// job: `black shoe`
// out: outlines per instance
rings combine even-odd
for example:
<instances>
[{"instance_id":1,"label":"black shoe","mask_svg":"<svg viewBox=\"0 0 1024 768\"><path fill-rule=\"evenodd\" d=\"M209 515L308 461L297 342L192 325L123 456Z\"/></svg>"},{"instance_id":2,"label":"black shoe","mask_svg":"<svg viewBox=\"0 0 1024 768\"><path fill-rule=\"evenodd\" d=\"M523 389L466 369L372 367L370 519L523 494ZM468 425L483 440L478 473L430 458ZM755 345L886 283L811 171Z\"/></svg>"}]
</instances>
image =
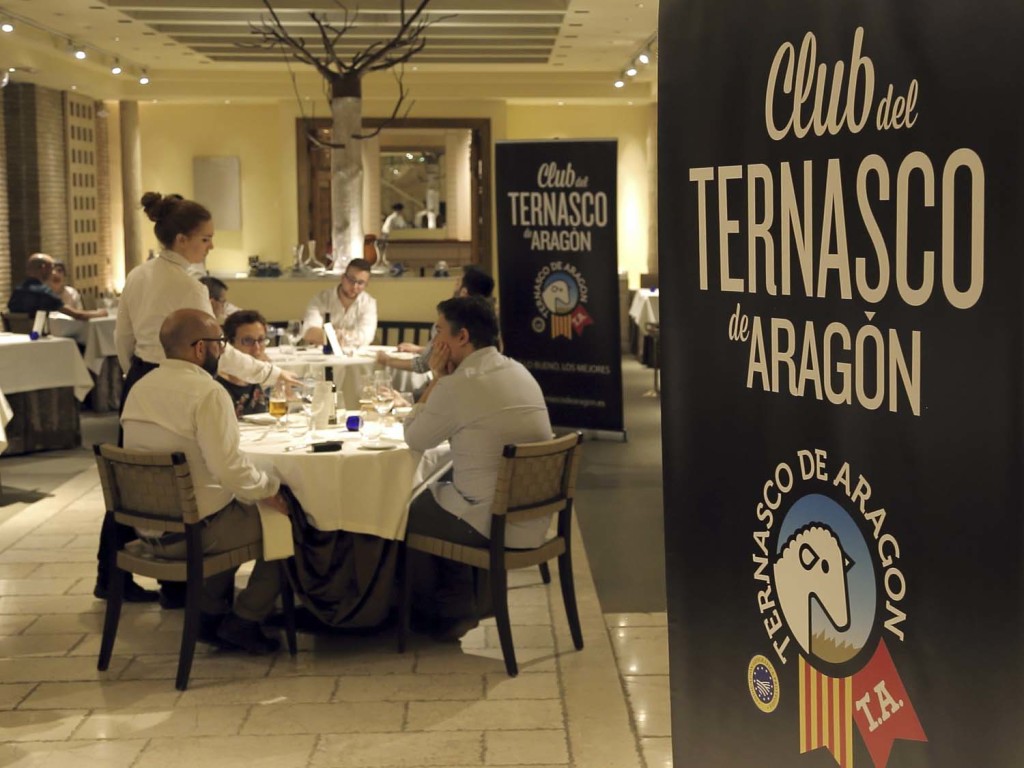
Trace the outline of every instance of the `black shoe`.
<instances>
[{"instance_id":1,"label":"black shoe","mask_svg":"<svg viewBox=\"0 0 1024 768\"><path fill-rule=\"evenodd\" d=\"M251 654L261 655L277 652L281 645L279 640L265 636L259 622L244 620L233 613L227 615L221 623L217 631L217 637L232 647L246 651Z\"/></svg>"},{"instance_id":2,"label":"black shoe","mask_svg":"<svg viewBox=\"0 0 1024 768\"><path fill-rule=\"evenodd\" d=\"M162 582L159 592L159 602L162 608L167 610L184 609L186 602L186 589L184 583L176 582Z\"/></svg>"},{"instance_id":3,"label":"black shoe","mask_svg":"<svg viewBox=\"0 0 1024 768\"><path fill-rule=\"evenodd\" d=\"M453 619L438 618L435 623L431 636L435 641L442 642L458 642L466 634L479 626L479 621L473 617L465 617Z\"/></svg>"},{"instance_id":4,"label":"black shoe","mask_svg":"<svg viewBox=\"0 0 1024 768\"><path fill-rule=\"evenodd\" d=\"M157 602L159 598L158 592L154 590L149 590L142 587L129 578L125 583L122 598L124 602L139 603L144 603ZM98 599L107 600L109 592L107 584L97 581L93 594Z\"/></svg>"},{"instance_id":5,"label":"black shoe","mask_svg":"<svg viewBox=\"0 0 1024 768\"><path fill-rule=\"evenodd\" d=\"M228 649L234 647L219 638L217 633L227 614L214 614L200 613L199 626L197 641L224 649Z\"/></svg>"}]
</instances>

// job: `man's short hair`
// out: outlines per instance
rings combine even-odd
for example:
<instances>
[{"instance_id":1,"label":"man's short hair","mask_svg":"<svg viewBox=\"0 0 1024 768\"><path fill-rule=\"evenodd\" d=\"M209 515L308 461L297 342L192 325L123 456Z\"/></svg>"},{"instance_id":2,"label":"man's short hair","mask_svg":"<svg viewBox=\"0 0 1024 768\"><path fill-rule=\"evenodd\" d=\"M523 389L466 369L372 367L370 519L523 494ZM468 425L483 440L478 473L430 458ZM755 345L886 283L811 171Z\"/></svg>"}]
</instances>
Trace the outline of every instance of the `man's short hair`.
<instances>
[{"instance_id":1,"label":"man's short hair","mask_svg":"<svg viewBox=\"0 0 1024 768\"><path fill-rule=\"evenodd\" d=\"M437 309L450 325L452 333L457 333L465 328L468 333L470 341L475 349L497 345L499 335L498 322L494 310L489 301L479 296L449 298L439 303Z\"/></svg>"},{"instance_id":2,"label":"man's short hair","mask_svg":"<svg viewBox=\"0 0 1024 768\"><path fill-rule=\"evenodd\" d=\"M236 338L240 326L255 323L260 323L266 331L268 325L266 320L258 310L240 310L233 313L226 318L223 327L224 335L228 342L233 342Z\"/></svg>"},{"instance_id":3,"label":"man's short hair","mask_svg":"<svg viewBox=\"0 0 1024 768\"><path fill-rule=\"evenodd\" d=\"M462 279L462 286L470 296L480 296L488 299L492 297L494 286L494 281L492 277L475 266L469 265L464 268L464 273Z\"/></svg>"},{"instance_id":4,"label":"man's short hair","mask_svg":"<svg viewBox=\"0 0 1024 768\"><path fill-rule=\"evenodd\" d=\"M198 279L208 290L211 299L222 300L224 295L228 290L228 286L221 280L212 276L203 276Z\"/></svg>"},{"instance_id":5,"label":"man's short hair","mask_svg":"<svg viewBox=\"0 0 1024 768\"><path fill-rule=\"evenodd\" d=\"M368 272L371 271L371 264L363 258L355 258L348 262L345 272L348 273L349 269L355 268L358 271L364 271Z\"/></svg>"}]
</instances>

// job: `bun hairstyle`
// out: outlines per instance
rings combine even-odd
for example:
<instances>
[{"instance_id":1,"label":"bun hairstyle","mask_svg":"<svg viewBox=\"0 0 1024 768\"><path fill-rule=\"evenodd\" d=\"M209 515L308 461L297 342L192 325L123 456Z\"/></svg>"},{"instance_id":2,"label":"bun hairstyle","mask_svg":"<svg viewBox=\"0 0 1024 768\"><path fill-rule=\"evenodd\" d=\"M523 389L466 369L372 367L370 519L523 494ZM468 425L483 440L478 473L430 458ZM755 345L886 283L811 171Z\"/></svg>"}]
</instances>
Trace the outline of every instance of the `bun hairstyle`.
<instances>
[{"instance_id":1,"label":"bun hairstyle","mask_svg":"<svg viewBox=\"0 0 1024 768\"><path fill-rule=\"evenodd\" d=\"M176 193L164 196L156 192L146 192L141 199L141 204L148 218L155 223L154 231L159 242L167 248L172 247L178 234L189 235L203 223L212 219L211 212L199 203L185 199Z\"/></svg>"}]
</instances>

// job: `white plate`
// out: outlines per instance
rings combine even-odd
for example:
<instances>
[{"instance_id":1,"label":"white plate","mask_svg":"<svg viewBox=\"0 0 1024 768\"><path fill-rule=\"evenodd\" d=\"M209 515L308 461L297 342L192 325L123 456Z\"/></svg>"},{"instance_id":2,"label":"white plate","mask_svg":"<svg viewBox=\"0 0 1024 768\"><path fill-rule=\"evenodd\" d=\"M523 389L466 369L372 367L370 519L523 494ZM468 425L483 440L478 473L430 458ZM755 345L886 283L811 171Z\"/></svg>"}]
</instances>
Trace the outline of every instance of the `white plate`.
<instances>
[{"instance_id":1,"label":"white plate","mask_svg":"<svg viewBox=\"0 0 1024 768\"><path fill-rule=\"evenodd\" d=\"M276 423L276 419L268 413L261 413L257 414L248 414L242 416L242 420L248 423L260 425L272 425Z\"/></svg>"},{"instance_id":2,"label":"white plate","mask_svg":"<svg viewBox=\"0 0 1024 768\"><path fill-rule=\"evenodd\" d=\"M358 445L358 450L379 451L383 451L397 448L397 445L390 443L380 443L375 445L365 444Z\"/></svg>"},{"instance_id":3,"label":"white plate","mask_svg":"<svg viewBox=\"0 0 1024 768\"><path fill-rule=\"evenodd\" d=\"M393 359L400 360L411 360L415 358L417 354L410 352L401 352L398 351L394 352L388 352L388 357Z\"/></svg>"}]
</instances>

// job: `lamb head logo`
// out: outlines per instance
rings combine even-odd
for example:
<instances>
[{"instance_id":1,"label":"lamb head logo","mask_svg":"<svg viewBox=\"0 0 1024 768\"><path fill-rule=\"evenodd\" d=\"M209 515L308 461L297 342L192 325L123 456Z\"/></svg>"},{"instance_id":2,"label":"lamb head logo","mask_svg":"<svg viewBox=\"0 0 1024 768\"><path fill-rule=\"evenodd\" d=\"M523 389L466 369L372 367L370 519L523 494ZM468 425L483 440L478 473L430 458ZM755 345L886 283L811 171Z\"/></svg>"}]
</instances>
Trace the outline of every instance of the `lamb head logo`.
<instances>
[{"instance_id":1,"label":"lamb head logo","mask_svg":"<svg viewBox=\"0 0 1024 768\"><path fill-rule=\"evenodd\" d=\"M819 606L824 616L837 631L844 632L850 627L850 602L847 575L854 563L844 551L834 532L827 525L811 524L797 530L784 544L773 568L774 580L784 617L796 642L807 655L818 655L812 645L821 646L826 640L825 628L812 626L817 613L812 611L812 603Z\"/></svg>"},{"instance_id":2,"label":"lamb head logo","mask_svg":"<svg viewBox=\"0 0 1024 768\"><path fill-rule=\"evenodd\" d=\"M533 297L538 316L533 319L532 326L537 333L541 333L549 326L552 339L560 337L567 339L582 335L584 328L594 322L585 307L588 301L588 293L586 281L578 268L569 262L556 261L542 267L535 278Z\"/></svg>"}]
</instances>

